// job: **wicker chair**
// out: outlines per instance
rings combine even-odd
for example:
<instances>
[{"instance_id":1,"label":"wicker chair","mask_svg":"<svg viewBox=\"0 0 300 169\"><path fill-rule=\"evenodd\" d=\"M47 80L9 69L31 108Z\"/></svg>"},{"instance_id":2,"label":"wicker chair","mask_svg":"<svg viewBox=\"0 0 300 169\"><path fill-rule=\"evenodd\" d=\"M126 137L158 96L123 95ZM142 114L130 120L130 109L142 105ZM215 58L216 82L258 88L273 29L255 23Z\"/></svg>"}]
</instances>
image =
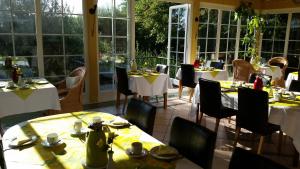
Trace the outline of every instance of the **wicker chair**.
<instances>
[{"instance_id":1,"label":"wicker chair","mask_svg":"<svg viewBox=\"0 0 300 169\"><path fill-rule=\"evenodd\" d=\"M288 62L286 58L287 57L274 57L272 58L268 61L268 64L271 66L279 66L281 69L282 73L282 77L279 79L274 79L275 85L276 86L285 87L285 80L284 80L286 68L288 67Z\"/></svg>"},{"instance_id":2,"label":"wicker chair","mask_svg":"<svg viewBox=\"0 0 300 169\"><path fill-rule=\"evenodd\" d=\"M66 86L66 80L63 80L55 84L59 94L61 109L60 111L54 110L49 110L47 115L51 115L55 114L73 112L78 111L82 111L83 109L83 103L82 105L83 99L83 91L84 83L86 72L86 68L84 67L79 67L77 68L71 72L69 76L72 77L78 76L80 77L76 84L72 86L69 90Z\"/></svg>"},{"instance_id":3,"label":"wicker chair","mask_svg":"<svg viewBox=\"0 0 300 169\"><path fill-rule=\"evenodd\" d=\"M233 76L234 80L239 81L249 82L248 81L248 80L251 74L255 72L255 70L252 65L248 62L242 59L235 59L237 60L233 60Z\"/></svg>"}]
</instances>

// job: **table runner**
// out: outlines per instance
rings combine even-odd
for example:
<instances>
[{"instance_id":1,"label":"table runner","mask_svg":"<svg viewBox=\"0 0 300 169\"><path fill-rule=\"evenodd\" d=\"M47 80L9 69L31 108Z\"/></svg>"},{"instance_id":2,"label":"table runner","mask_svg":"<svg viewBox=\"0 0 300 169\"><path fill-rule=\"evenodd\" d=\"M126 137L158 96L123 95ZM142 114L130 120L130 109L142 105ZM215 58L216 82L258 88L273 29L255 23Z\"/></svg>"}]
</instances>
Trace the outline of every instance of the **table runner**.
<instances>
[{"instance_id":1,"label":"table runner","mask_svg":"<svg viewBox=\"0 0 300 169\"><path fill-rule=\"evenodd\" d=\"M132 72L128 73L129 76L136 77L143 77L151 84L153 84L157 78L160 74L161 73L149 73L151 74L147 73L139 74L137 73Z\"/></svg>"},{"instance_id":2,"label":"table runner","mask_svg":"<svg viewBox=\"0 0 300 169\"><path fill-rule=\"evenodd\" d=\"M207 79L210 80L228 80L228 72L225 70L215 69L212 71L204 70L206 71L204 71L200 69L196 68L195 70L195 74L194 81L196 83L198 83L198 79L201 78ZM176 74L176 78L180 80L181 80L182 75L181 72L181 68L179 68Z\"/></svg>"},{"instance_id":3,"label":"table runner","mask_svg":"<svg viewBox=\"0 0 300 169\"><path fill-rule=\"evenodd\" d=\"M9 142L8 139L17 135L30 135L35 134L41 137L33 147L23 149L22 151L16 150L8 150L4 151L4 154L7 165L7 169L14 169L30 167L31 168L43 168L68 169L66 168L75 169L73 168L79 169L83 168L80 161L85 158L85 143L78 138L72 137L70 135L74 121L77 119L82 119L84 123L84 128L90 122L92 121L93 117L100 116L102 120L109 121L115 118L113 115L104 113L92 112L78 112L74 113L71 113L34 119L25 124L11 128L6 132L3 138L4 142L4 149L6 149ZM163 169L174 169L178 161L181 167L183 162L187 163L187 159L169 162L158 160L149 155L144 159L131 159L125 154L125 150L130 147L132 142L137 141L141 141L145 149L150 150L152 147L163 144L135 126L130 126L130 128L120 129L115 129L111 128L112 131L119 135L115 139L113 145L114 157L113 155L115 169L134 169L138 167L142 168ZM57 132L64 143L64 151L58 148L45 148L41 146L41 140L46 139L46 135L51 132ZM193 168L198 168L196 165L188 161L186 167Z\"/></svg>"}]
</instances>

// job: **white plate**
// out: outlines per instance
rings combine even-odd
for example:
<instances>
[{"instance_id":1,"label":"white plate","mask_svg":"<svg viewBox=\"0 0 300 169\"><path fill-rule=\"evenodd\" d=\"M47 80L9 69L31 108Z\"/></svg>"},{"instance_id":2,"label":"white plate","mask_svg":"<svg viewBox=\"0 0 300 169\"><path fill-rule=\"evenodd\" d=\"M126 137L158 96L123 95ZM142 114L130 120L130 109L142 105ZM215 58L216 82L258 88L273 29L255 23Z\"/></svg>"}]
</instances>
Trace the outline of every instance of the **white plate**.
<instances>
[{"instance_id":1,"label":"white plate","mask_svg":"<svg viewBox=\"0 0 300 169\"><path fill-rule=\"evenodd\" d=\"M114 123L114 120L110 120L112 121L104 122L103 124L113 127L119 127L130 126L130 123L126 120L124 120L124 123Z\"/></svg>"},{"instance_id":2,"label":"white plate","mask_svg":"<svg viewBox=\"0 0 300 169\"><path fill-rule=\"evenodd\" d=\"M39 84L47 84L50 83L46 80L38 80L34 83Z\"/></svg>"},{"instance_id":3,"label":"white plate","mask_svg":"<svg viewBox=\"0 0 300 169\"><path fill-rule=\"evenodd\" d=\"M26 143L19 145L20 144L16 144L18 143L12 140L9 144L9 147L12 148L16 148L28 145L32 144L36 142L38 138L37 136L31 136L31 140L27 142L24 142Z\"/></svg>"},{"instance_id":4,"label":"white plate","mask_svg":"<svg viewBox=\"0 0 300 169\"><path fill-rule=\"evenodd\" d=\"M82 128L80 132L77 132L74 130L71 131L71 136L81 136L87 133L89 131L85 128Z\"/></svg>"},{"instance_id":5,"label":"white plate","mask_svg":"<svg viewBox=\"0 0 300 169\"><path fill-rule=\"evenodd\" d=\"M177 153L177 154L166 156L162 156L158 154L157 155L157 151L158 151L160 146L155 146L157 147L153 147L150 151L150 154L155 158L163 160L172 160L178 158L180 156L177 150L175 149ZM170 148L172 148L171 146Z\"/></svg>"},{"instance_id":6,"label":"white plate","mask_svg":"<svg viewBox=\"0 0 300 169\"><path fill-rule=\"evenodd\" d=\"M129 149L126 149L126 154L130 157L135 158L139 158L147 156L148 153L146 149L143 149L141 153L142 154L133 154L131 148L127 148Z\"/></svg>"},{"instance_id":7,"label":"white plate","mask_svg":"<svg viewBox=\"0 0 300 169\"><path fill-rule=\"evenodd\" d=\"M58 146L63 144L62 140L57 141L55 144L51 144L46 140L44 140L41 142L42 146L49 148Z\"/></svg>"}]
</instances>

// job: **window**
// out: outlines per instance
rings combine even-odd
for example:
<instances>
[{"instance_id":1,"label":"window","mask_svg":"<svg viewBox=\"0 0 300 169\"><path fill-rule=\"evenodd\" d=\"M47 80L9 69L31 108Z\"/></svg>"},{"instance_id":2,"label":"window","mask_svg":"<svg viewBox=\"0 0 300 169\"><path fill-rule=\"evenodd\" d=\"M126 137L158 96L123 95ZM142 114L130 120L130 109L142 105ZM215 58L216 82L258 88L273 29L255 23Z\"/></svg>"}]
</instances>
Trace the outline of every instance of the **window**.
<instances>
[{"instance_id":1,"label":"window","mask_svg":"<svg viewBox=\"0 0 300 169\"><path fill-rule=\"evenodd\" d=\"M198 37L198 55L200 58L204 58L208 60L210 60L212 54L213 55L215 52L216 42L217 38L217 34L218 14L218 10L216 9L211 9L201 8L200 11L200 19Z\"/></svg>"},{"instance_id":2,"label":"window","mask_svg":"<svg viewBox=\"0 0 300 169\"><path fill-rule=\"evenodd\" d=\"M99 63L100 71L99 75L100 83L100 90L113 90L115 85L114 78L115 66L127 67L129 57L128 54L128 34L127 25L129 22L129 17L127 14L127 0L101 0L98 4L99 9L98 12L98 26L99 38L98 42L99 46Z\"/></svg>"},{"instance_id":3,"label":"window","mask_svg":"<svg viewBox=\"0 0 300 169\"><path fill-rule=\"evenodd\" d=\"M44 64L45 73L45 77L51 81L56 81L64 77L77 67L84 65L83 48L83 27L82 4L82 0L42 0L42 29Z\"/></svg>"},{"instance_id":4,"label":"window","mask_svg":"<svg viewBox=\"0 0 300 169\"><path fill-rule=\"evenodd\" d=\"M294 69L294 70L298 68L300 53L300 13L293 13L292 16L290 27L290 32L288 44L288 50L287 55L289 63L289 67L295 68Z\"/></svg>"},{"instance_id":5,"label":"window","mask_svg":"<svg viewBox=\"0 0 300 169\"><path fill-rule=\"evenodd\" d=\"M37 59L36 55L37 51L35 22L35 17L34 0L20 1L22 0L0 0L0 56L4 56L0 58L0 79L6 79L11 77L10 70L6 70L4 66L4 61L7 56L12 56L13 64L18 64L22 68L24 76L37 76L38 74Z\"/></svg>"},{"instance_id":6,"label":"window","mask_svg":"<svg viewBox=\"0 0 300 169\"><path fill-rule=\"evenodd\" d=\"M266 21L266 29L264 32L262 42L262 47L261 56L263 60L263 62L267 62L271 57L279 56L283 56L284 55L284 51L286 32L288 18L288 14L273 14L271 15L265 15Z\"/></svg>"}]
</instances>

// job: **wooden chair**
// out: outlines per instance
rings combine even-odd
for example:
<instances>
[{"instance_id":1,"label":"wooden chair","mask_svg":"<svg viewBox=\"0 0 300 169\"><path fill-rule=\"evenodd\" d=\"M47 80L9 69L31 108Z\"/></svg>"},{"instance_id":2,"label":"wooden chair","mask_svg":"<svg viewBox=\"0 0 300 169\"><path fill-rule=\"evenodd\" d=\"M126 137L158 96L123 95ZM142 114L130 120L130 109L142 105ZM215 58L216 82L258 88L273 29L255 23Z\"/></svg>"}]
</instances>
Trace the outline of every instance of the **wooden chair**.
<instances>
[{"instance_id":1,"label":"wooden chair","mask_svg":"<svg viewBox=\"0 0 300 169\"><path fill-rule=\"evenodd\" d=\"M213 158L216 140L216 133L204 127L192 122L182 118L176 117L173 121L170 134L170 138L169 145L177 149L179 153L199 166L204 169L211 169L212 167Z\"/></svg>"},{"instance_id":2,"label":"wooden chair","mask_svg":"<svg viewBox=\"0 0 300 169\"><path fill-rule=\"evenodd\" d=\"M125 117L130 123L134 124L147 133L151 135L152 135L153 131L155 118L156 114L156 107L148 103L141 100L138 100L134 98L132 98L128 104L127 112L125 116Z\"/></svg>"},{"instance_id":3,"label":"wooden chair","mask_svg":"<svg viewBox=\"0 0 300 169\"><path fill-rule=\"evenodd\" d=\"M289 87L289 91L300 92L300 80L292 80L290 86Z\"/></svg>"},{"instance_id":4,"label":"wooden chair","mask_svg":"<svg viewBox=\"0 0 300 169\"><path fill-rule=\"evenodd\" d=\"M279 66L282 72L282 77L279 79L274 79L275 85L276 86L285 87L285 80L284 80L286 68L288 67L288 62L286 58L287 57L275 57L271 58L268 62L268 64L271 66Z\"/></svg>"},{"instance_id":5,"label":"wooden chair","mask_svg":"<svg viewBox=\"0 0 300 169\"><path fill-rule=\"evenodd\" d=\"M120 95L121 93L125 95L125 99L122 111L123 114L125 112L126 104L127 106L128 96L133 95L135 96L136 94L132 92L129 88L128 80L128 76L126 68L116 67L117 81L117 94L116 103L116 107L119 107L120 103Z\"/></svg>"},{"instance_id":6,"label":"wooden chair","mask_svg":"<svg viewBox=\"0 0 300 169\"><path fill-rule=\"evenodd\" d=\"M48 115L50 115L62 113L67 113L71 112L82 111L83 109L83 92L84 84L86 73L86 68L84 67L78 67L70 73L69 77L76 77L77 75L78 79L77 81L71 88L67 88L66 81L66 79L59 82L55 84L56 87L58 91L60 100L61 110L50 110L48 111Z\"/></svg>"},{"instance_id":7,"label":"wooden chair","mask_svg":"<svg viewBox=\"0 0 300 169\"><path fill-rule=\"evenodd\" d=\"M250 74L254 73L255 71L255 70L252 65L248 62L242 59L235 59L237 60L233 60L233 79L237 81L241 81L248 82L248 80L250 76Z\"/></svg>"},{"instance_id":8,"label":"wooden chair","mask_svg":"<svg viewBox=\"0 0 300 169\"><path fill-rule=\"evenodd\" d=\"M257 154L260 154L261 152L264 139L265 136L271 135L277 131L280 131L278 151L280 152L282 137L283 134L281 130L279 125L276 125L268 122L268 112L269 114L268 97L269 97L267 92L248 88L238 88L238 112L236 116L236 135L234 143L234 148L236 146L241 128L243 128L252 132L260 135L260 139Z\"/></svg>"},{"instance_id":9,"label":"wooden chair","mask_svg":"<svg viewBox=\"0 0 300 169\"><path fill-rule=\"evenodd\" d=\"M194 92L194 88L195 90L196 83L194 82L195 74L194 66L190 64L181 64L181 71L182 77L180 81L179 82L179 98L181 98L182 92L184 86L189 87L191 89L189 99L190 102Z\"/></svg>"},{"instance_id":10,"label":"wooden chair","mask_svg":"<svg viewBox=\"0 0 300 169\"><path fill-rule=\"evenodd\" d=\"M288 168L282 165L263 156L259 155L256 154L250 151L237 147L234 151L229 164L229 168L227 169L288 169Z\"/></svg>"},{"instance_id":11,"label":"wooden chair","mask_svg":"<svg viewBox=\"0 0 300 169\"><path fill-rule=\"evenodd\" d=\"M168 74L168 68L170 68L166 65L162 64L157 64L156 67L156 71L160 73Z\"/></svg>"}]
</instances>

